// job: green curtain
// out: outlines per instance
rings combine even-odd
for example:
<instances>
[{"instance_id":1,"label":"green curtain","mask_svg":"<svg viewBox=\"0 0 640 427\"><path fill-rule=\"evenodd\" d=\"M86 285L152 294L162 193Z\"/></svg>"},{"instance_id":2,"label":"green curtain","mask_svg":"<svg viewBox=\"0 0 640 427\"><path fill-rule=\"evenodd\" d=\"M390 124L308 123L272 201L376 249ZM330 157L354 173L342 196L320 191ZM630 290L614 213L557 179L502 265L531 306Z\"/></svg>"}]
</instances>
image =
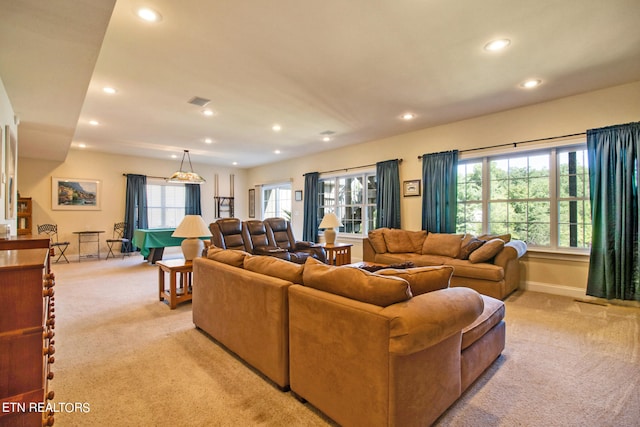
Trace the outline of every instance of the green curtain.
<instances>
[{"instance_id":1,"label":"green curtain","mask_svg":"<svg viewBox=\"0 0 640 427\"><path fill-rule=\"evenodd\" d=\"M185 215L202 215L201 206L201 193L200 184L185 184Z\"/></svg>"},{"instance_id":2,"label":"green curtain","mask_svg":"<svg viewBox=\"0 0 640 427\"><path fill-rule=\"evenodd\" d=\"M143 229L148 227L147 205L146 194L146 175L127 174L126 196L125 207L125 220L126 226L124 234L125 238L132 240L135 229ZM122 252L129 252L133 251L132 245L122 245Z\"/></svg>"},{"instance_id":3,"label":"green curtain","mask_svg":"<svg viewBox=\"0 0 640 427\"><path fill-rule=\"evenodd\" d=\"M386 227L391 228L401 228L400 195L399 159L380 162L376 164L376 228Z\"/></svg>"},{"instance_id":4,"label":"green curtain","mask_svg":"<svg viewBox=\"0 0 640 427\"><path fill-rule=\"evenodd\" d=\"M422 179L424 191L422 201L422 229L431 232L451 233L455 232L457 211L457 178L458 150L422 155Z\"/></svg>"},{"instance_id":5,"label":"green curtain","mask_svg":"<svg viewBox=\"0 0 640 427\"><path fill-rule=\"evenodd\" d=\"M304 201L303 222L303 240L305 241L318 242L318 192L319 172L305 173Z\"/></svg>"},{"instance_id":6,"label":"green curtain","mask_svg":"<svg viewBox=\"0 0 640 427\"><path fill-rule=\"evenodd\" d=\"M620 125L586 131L589 166L590 194L592 209L592 242L587 289L587 295L609 299L633 300L640 301L640 294L638 264L638 191L637 187L638 155L640 139L640 122Z\"/></svg>"}]
</instances>

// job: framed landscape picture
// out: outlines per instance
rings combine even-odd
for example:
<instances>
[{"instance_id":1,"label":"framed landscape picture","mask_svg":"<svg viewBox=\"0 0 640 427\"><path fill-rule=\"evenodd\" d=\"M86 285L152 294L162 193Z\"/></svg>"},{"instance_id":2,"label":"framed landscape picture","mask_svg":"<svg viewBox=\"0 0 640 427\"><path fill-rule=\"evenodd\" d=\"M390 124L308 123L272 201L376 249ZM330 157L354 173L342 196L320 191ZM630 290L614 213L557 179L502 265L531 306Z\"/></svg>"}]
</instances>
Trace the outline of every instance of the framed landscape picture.
<instances>
[{"instance_id":1,"label":"framed landscape picture","mask_svg":"<svg viewBox=\"0 0 640 427\"><path fill-rule=\"evenodd\" d=\"M101 210L101 181L92 179L60 178L52 177L52 210Z\"/></svg>"},{"instance_id":2,"label":"framed landscape picture","mask_svg":"<svg viewBox=\"0 0 640 427\"><path fill-rule=\"evenodd\" d=\"M403 196L405 197L416 196L420 196L421 193L420 188L420 180L411 180L407 181L404 181L403 192Z\"/></svg>"}]
</instances>

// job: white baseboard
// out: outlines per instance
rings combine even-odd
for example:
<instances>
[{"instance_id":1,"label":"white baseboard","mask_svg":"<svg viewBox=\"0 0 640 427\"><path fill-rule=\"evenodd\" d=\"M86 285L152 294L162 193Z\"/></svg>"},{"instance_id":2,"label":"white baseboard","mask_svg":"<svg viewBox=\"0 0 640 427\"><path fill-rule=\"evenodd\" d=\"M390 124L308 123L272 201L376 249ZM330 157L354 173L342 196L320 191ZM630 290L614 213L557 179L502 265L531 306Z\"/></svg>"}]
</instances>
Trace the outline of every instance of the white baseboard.
<instances>
[{"instance_id":1,"label":"white baseboard","mask_svg":"<svg viewBox=\"0 0 640 427\"><path fill-rule=\"evenodd\" d=\"M584 289L573 287L561 285L545 283L541 282L525 282L521 289L536 292L546 293L550 294L582 299L587 299L594 298L586 296L586 288Z\"/></svg>"}]
</instances>

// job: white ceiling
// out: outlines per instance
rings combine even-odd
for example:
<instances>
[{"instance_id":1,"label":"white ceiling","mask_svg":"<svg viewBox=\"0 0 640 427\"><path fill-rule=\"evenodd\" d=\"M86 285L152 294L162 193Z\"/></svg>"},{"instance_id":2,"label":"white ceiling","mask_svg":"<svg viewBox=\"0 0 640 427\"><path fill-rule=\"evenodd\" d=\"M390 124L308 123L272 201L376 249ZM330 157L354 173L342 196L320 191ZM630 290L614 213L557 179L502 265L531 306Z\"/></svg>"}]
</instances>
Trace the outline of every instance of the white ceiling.
<instances>
[{"instance_id":1,"label":"white ceiling","mask_svg":"<svg viewBox=\"0 0 640 427\"><path fill-rule=\"evenodd\" d=\"M20 156L63 160L69 148L84 143L88 150L163 158L189 148L193 162L229 166L248 167L381 138L432 126L634 81L640 80L640 0L540 0L533 2L505 0L326 0L314 2L295 0L248 1L194 0L180 2L173 0L0 0L0 75L20 122ZM143 4L162 13L162 22L152 24L139 21L133 10ZM492 54L482 49L489 40L506 37L512 44L502 52ZM201 108L187 103L194 95L210 99L214 117L202 116ZM520 89L519 84L532 77L544 82L535 90ZM398 117L409 110L418 116L412 122L403 121ZM332 142L322 142L321 133L327 131L335 132ZM101 92L104 85L118 88L115 96ZM274 122L282 126L281 132L270 130ZM100 126L88 124L95 119Z\"/></svg>"}]
</instances>

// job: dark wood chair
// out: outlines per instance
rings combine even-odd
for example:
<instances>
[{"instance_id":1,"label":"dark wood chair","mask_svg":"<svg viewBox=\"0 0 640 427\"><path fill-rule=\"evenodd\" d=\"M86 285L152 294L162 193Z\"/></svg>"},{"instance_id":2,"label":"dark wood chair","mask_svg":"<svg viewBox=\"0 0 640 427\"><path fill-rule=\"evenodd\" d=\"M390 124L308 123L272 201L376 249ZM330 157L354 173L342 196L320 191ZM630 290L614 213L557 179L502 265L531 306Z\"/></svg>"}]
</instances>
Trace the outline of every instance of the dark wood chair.
<instances>
[{"instance_id":1,"label":"dark wood chair","mask_svg":"<svg viewBox=\"0 0 640 427\"><path fill-rule=\"evenodd\" d=\"M68 264L69 262L65 254L70 242L66 241L59 241L58 236L58 229L56 224L43 224L37 226L38 234L47 234L50 240L51 249L51 256L55 256L55 248L57 247L59 251L59 254L55 262L58 263L62 257Z\"/></svg>"},{"instance_id":2,"label":"dark wood chair","mask_svg":"<svg viewBox=\"0 0 640 427\"><path fill-rule=\"evenodd\" d=\"M123 258L131 253L131 241L127 238L123 236L127 226L126 222L119 222L114 224L113 233L113 237L106 240L108 248L108 253L106 257L107 260L110 256L115 258L114 245L120 244L120 252Z\"/></svg>"}]
</instances>

